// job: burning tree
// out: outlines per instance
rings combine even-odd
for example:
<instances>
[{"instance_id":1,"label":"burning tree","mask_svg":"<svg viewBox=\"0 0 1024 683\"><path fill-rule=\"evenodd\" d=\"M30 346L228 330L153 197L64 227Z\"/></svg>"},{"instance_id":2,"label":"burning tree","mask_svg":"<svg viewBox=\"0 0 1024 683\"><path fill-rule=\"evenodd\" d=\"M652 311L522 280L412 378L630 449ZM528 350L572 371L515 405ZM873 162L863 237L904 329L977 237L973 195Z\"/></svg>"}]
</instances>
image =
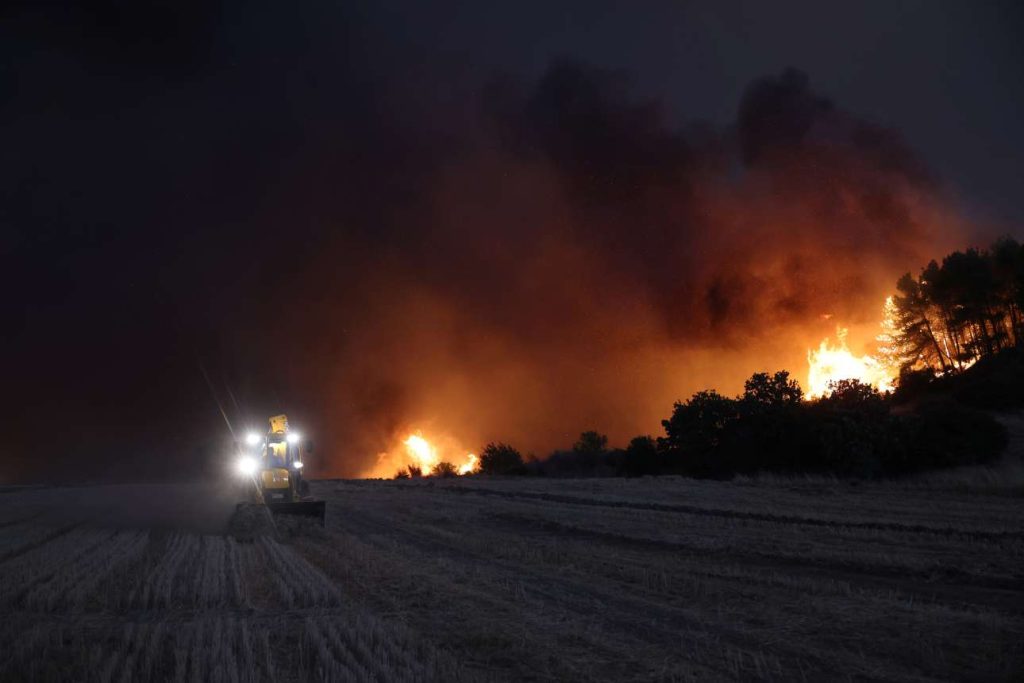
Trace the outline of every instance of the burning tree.
<instances>
[{"instance_id":1,"label":"burning tree","mask_svg":"<svg viewBox=\"0 0 1024 683\"><path fill-rule=\"evenodd\" d=\"M897 283L898 294L893 298L895 326L893 354L902 370L930 368L941 373L961 372L984 356L1024 344L1021 310L1024 305L1024 247L1009 238L1002 238L988 250L969 249L948 254L940 265L932 260L916 278L907 272Z\"/></svg>"},{"instance_id":2,"label":"burning tree","mask_svg":"<svg viewBox=\"0 0 1024 683\"><path fill-rule=\"evenodd\" d=\"M831 382L856 379L885 393L893 388L896 377L901 377L901 385L912 378L960 373L983 357L1024 345L1024 247L1011 238L1002 238L987 250L969 249L948 254L940 263L932 260L916 278L908 272L896 282L896 294L886 300L877 353L855 356L846 345L846 329L837 328L837 344L824 340L817 350L808 351L808 398L819 398L827 395Z\"/></svg>"}]
</instances>

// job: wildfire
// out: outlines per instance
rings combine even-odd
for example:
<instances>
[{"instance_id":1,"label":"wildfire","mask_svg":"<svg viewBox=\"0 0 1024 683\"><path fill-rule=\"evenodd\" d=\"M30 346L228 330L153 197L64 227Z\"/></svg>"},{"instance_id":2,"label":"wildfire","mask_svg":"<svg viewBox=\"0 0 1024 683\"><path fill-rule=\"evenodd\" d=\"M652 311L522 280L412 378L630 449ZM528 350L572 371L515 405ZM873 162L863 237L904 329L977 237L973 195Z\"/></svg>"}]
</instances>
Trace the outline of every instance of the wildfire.
<instances>
[{"instance_id":1,"label":"wildfire","mask_svg":"<svg viewBox=\"0 0 1024 683\"><path fill-rule=\"evenodd\" d=\"M463 475L472 473L477 469L479 460L477 455L473 453L467 453L464 458L459 458L463 464L457 464L457 458L442 457L443 455L457 450L457 446L452 439L442 440L448 446L441 448L427 440L420 431L411 434L401 443L404 448L404 458L396 458L394 453L390 454L381 454L378 467L380 476L387 476L394 471L382 471L386 468L394 468L397 462L400 468L410 464L419 469L423 475L433 474L439 464L445 461L450 462L454 465L458 474Z\"/></svg>"},{"instance_id":2,"label":"wildfire","mask_svg":"<svg viewBox=\"0 0 1024 683\"><path fill-rule=\"evenodd\" d=\"M478 468L479 460L478 456L473 453L469 453L467 462L458 468L458 473L461 475L471 474Z\"/></svg>"},{"instance_id":3,"label":"wildfire","mask_svg":"<svg viewBox=\"0 0 1024 683\"><path fill-rule=\"evenodd\" d=\"M807 398L818 398L828 393L830 382L853 379L873 386L881 392L893 390L894 372L876 357L870 355L856 356L848 349L846 341L848 330L844 328L837 328L837 344L833 346L828 338L824 339L816 350L812 349L808 350L808 359L809 369L807 387Z\"/></svg>"},{"instance_id":4,"label":"wildfire","mask_svg":"<svg viewBox=\"0 0 1024 683\"><path fill-rule=\"evenodd\" d=\"M425 439L420 434L412 434L403 442L410 457L419 468L426 474L432 471L440 461L440 459L435 448Z\"/></svg>"}]
</instances>

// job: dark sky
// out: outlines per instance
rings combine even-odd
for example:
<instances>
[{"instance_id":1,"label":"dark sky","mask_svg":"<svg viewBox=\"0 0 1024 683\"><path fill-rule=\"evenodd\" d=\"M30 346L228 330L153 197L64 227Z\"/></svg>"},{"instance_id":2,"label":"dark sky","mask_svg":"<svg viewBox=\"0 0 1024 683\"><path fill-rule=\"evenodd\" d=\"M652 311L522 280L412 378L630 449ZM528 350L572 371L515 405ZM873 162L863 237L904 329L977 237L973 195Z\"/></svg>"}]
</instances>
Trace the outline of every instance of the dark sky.
<instances>
[{"instance_id":1,"label":"dark sky","mask_svg":"<svg viewBox=\"0 0 1024 683\"><path fill-rule=\"evenodd\" d=\"M848 109L877 122L898 129L939 174L951 180L977 212L1020 222L1024 217L1024 202L1015 190L1024 158L1024 128L1018 121L1024 106L1024 45L1019 38L1024 19L1024 7L1014 1L978 3L930 1L834 3L807 2L725 2L650 2L640 11L630 3L510 3L503 8L484 3L454 3L440 11L433 3L412 3L387 15L397 33L421 48L485 70L496 65L521 73L540 74L554 56L569 55L605 68L626 70L640 91L664 100L681 120L702 119L725 125L732 120L743 89L755 78L793 66L808 72L824 91Z\"/></svg>"},{"instance_id":2,"label":"dark sky","mask_svg":"<svg viewBox=\"0 0 1024 683\"><path fill-rule=\"evenodd\" d=\"M708 177L731 178L740 157L728 150L746 139L738 111L757 78L772 77L751 112L776 91L807 108L826 147L857 139L866 125L889 132L862 157L899 175L980 228L966 234L1020 233L1024 210L1020 181L1024 168L1024 13L1019 2L919 2L511 3L236 3L232 2L8 2L0 12L0 279L3 301L0 478L28 480L186 475L209 461L224 427L201 370L237 424L283 409L324 442L325 473L354 474L345 451L354 419L389 426L421 408L407 387L384 376L418 356L414 338L425 328L463 327L453 308L480 324L478 337L429 336L423 361L452 369L428 374L434 385L484 373L488 358L516 358L492 382L517 396L539 386L558 349L586 360L559 368L562 378L603 375L586 364L616 364L629 344L666 346L681 333L659 321L657 335L581 344L588 317L574 292L566 311L519 311L531 288L498 286L496 250L537 263L545 253L572 260L575 251L537 251L551 231L491 226L486 198L498 182L525 194L528 213L548 171L571 180L563 196L538 200L534 225L555 225L567 209L573 222L604 200L600 215L644 216L646 237L682 254L708 227L673 231L676 224L699 225L693 202L682 208L648 194L670 186L685 196ZM661 311L660 293L714 300L739 281L714 273L700 294L626 239L609 217L591 242L568 230L589 254L629 253L651 268L643 278L592 275L604 307ZM411 334L387 316L399 309L422 321ZM652 353L627 366L663 375ZM481 308L472 293L478 289L509 298ZM617 414L613 402L581 413L586 420ZM521 172L535 150L547 155L543 168ZM474 222L471 232L444 233L461 216ZM597 102L581 113L564 107L565 91L573 102ZM487 350L460 364L462 343ZM791 66L805 73L810 85L781 76ZM570 318L572 331L535 341ZM594 190L598 175L626 194ZM522 354L507 331L525 329ZM492 426L464 438L501 438ZM875 227L901 214L885 209ZM513 435L536 424L523 417ZM593 377L584 396L605 385Z\"/></svg>"}]
</instances>

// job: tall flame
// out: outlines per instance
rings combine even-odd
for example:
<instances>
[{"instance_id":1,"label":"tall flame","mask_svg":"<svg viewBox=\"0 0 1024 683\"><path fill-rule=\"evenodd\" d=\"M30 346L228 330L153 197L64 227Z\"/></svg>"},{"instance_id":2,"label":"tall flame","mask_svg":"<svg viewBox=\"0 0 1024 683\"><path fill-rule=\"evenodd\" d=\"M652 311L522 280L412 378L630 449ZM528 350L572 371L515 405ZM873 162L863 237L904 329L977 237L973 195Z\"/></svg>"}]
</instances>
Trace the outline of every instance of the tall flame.
<instances>
[{"instance_id":1,"label":"tall flame","mask_svg":"<svg viewBox=\"0 0 1024 683\"><path fill-rule=\"evenodd\" d=\"M421 469L424 474L428 474L436 467L440 460L436 450L427 440L417 433L411 435L403 442L410 457L415 465Z\"/></svg>"},{"instance_id":2,"label":"tall flame","mask_svg":"<svg viewBox=\"0 0 1024 683\"><path fill-rule=\"evenodd\" d=\"M854 379L873 386L881 392L893 390L894 374L891 368L872 355L855 356L849 349L846 342L848 329L839 327L836 334L837 343L833 346L828 338L824 339L816 350L810 349L807 356L809 367L807 387L807 398L819 398L829 393L831 382Z\"/></svg>"},{"instance_id":3,"label":"tall flame","mask_svg":"<svg viewBox=\"0 0 1024 683\"><path fill-rule=\"evenodd\" d=\"M419 469L424 476L434 473L439 464L446 460L442 455L442 451L450 452L455 449L452 439L447 439L448 447L440 448L426 439L421 432L418 431L409 435L402 443L405 453L405 458L397 461L400 465L402 461ZM461 465L453 463L459 475L471 474L478 469L479 460L477 455L473 453L467 453ZM381 466L393 468L396 462L396 458L389 454L381 454L378 465L379 474L384 477L394 472L385 472Z\"/></svg>"},{"instance_id":4,"label":"tall flame","mask_svg":"<svg viewBox=\"0 0 1024 683\"><path fill-rule=\"evenodd\" d=\"M467 462L462 465L458 469L458 474L463 475L470 474L476 471L479 465L479 459L477 455L473 453L469 453Z\"/></svg>"}]
</instances>

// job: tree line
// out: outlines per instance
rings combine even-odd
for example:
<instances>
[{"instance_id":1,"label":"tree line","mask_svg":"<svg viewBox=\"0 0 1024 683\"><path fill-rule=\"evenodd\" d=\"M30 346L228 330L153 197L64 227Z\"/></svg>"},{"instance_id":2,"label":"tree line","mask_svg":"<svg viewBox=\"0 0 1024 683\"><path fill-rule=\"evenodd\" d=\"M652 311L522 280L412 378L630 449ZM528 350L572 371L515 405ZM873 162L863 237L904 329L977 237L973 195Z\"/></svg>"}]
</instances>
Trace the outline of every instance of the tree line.
<instances>
[{"instance_id":1,"label":"tree line","mask_svg":"<svg viewBox=\"0 0 1024 683\"><path fill-rule=\"evenodd\" d=\"M1006 349L1024 347L1024 247L1012 238L1003 237L983 251L973 248L948 254L940 264L933 260L915 277L908 272L897 281L895 295L888 306L882 352L904 373L924 370L942 374L962 372L983 357L996 354Z\"/></svg>"},{"instance_id":2,"label":"tree line","mask_svg":"<svg viewBox=\"0 0 1024 683\"><path fill-rule=\"evenodd\" d=\"M824 397L807 401L799 384L785 371L755 373L745 382L743 392L733 398L708 389L674 404L670 417L662 421L664 436L637 435L625 448L608 448L608 438L596 431L585 431L570 449L556 450L544 458L525 457L509 443L490 443L480 452L480 474L558 476L638 476L668 474L720 478L760 471L827 474L846 477L891 477L929 469L990 462L1000 455L1007 442L1006 430L987 410L1024 407L1024 247L1012 238L1000 238L989 249L957 251L927 265L916 278L907 273L896 282L896 293L887 303L878 356L900 373L894 392L884 394L854 379L834 382ZM433 473L438 476L456 476L455 467L445 464ZM399 476L421 475L411 467Z\"/></svg>"},{"instance_id":3,"label":"tree line","mask_svg":"<svg viewBox=\"0 0 1024 683\"><path fill-rule=\"evenodd\" d=\"M493 442L481 450L478 473L493 475L526 475L558 477L678 475L720 479L763 471L787 474L807 473L859 478L893 477L931 469L992 462L1008 443L1005 428L987 412L962 403L947 395L924 395L911 410L892 411L896 399L854 379L835 382L827 396L807 401L798 383L784 371L772 373L755 373L746 381L741 395L729 397L712 390L698 392L688 399L675 403L671 416L663 421L664 436L639 435L624 448L609 448L607 437L596 431L584 431L570 449L556 450L543 458L523 457L519 450L507 443ZM455 467L440 466L432 476L456 476ZM421 476L412 467L398 476Z\"/></svg>"}]
</instances>

